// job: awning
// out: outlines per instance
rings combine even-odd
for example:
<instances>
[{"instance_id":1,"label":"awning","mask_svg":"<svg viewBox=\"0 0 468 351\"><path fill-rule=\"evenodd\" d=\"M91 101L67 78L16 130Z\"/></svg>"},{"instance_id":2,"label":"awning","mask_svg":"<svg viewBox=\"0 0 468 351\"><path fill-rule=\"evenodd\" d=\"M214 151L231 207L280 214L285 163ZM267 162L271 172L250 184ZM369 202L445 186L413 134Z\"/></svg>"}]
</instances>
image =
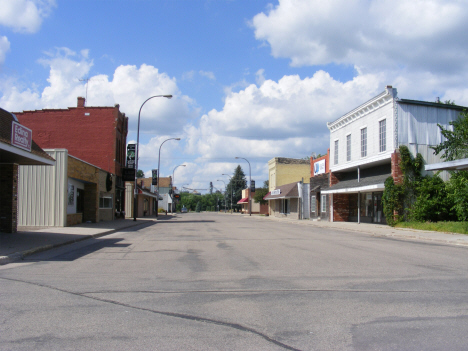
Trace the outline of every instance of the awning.
<instances>
[{"instance_id":1,"label":"awning","mask_svg":"<svg viewBox=\"0 0 468 351\"><path fill-rule=\"evenodd\" d=\"M163 200L163 197L159 196L159 199L157 194L149 192L150 191L142 190L138 185L138 193L139 195L143 195L161 200Z\"/></svg>"},{"instance_id":2,"label":"awning","mask_svg":"<svg viewBox=\"0 0 468 351\"><path fill-rule=\"evenodd\" d=\"M353 179L342 181L332 186L325 190L321 190L321 194L330 194L351 193L366 192L379 191L383 191L385 188L384 184L386 179L392 175L390 174L385 174L383 175L372 176L361 178L358 182L358 179Z\"/></svg>"},{"instance_id":3,"label":"awning","mask_svg":"<svg viewBox=\"0 0 468 351\"><path fill-rule=\"evenodd\" d=\"M297 183L292 183L276 187L276 189L272 191L264 197L264 200L272 200L288 198L299 198L298 183L296 182Z\"/></svg>"},{"instance_id":4,"label":"awning","mask_svg":"<svg viewBox=\"0 0 468 351\"><path fill-rule=\"evenodd\" d=\"M238 204L242 204L246 203L244 204L248 203L249 199L248 196L247 198L243 198L236 203Z\"/></svg>"}]
</instances>

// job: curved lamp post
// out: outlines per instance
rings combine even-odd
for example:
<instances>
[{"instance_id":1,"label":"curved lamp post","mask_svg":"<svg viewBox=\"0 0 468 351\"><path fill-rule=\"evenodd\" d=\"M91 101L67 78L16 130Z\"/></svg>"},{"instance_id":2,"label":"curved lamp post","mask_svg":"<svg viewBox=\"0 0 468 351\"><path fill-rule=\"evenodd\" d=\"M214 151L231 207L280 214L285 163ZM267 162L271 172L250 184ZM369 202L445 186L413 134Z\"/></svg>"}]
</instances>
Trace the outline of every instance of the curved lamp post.
<instances>
[{"instance_id":1,"label":"curved lamp post","mask_svg":"<svg viewBox=\"0 0 468 351\"><path fill-rule=\"evenodd\" d=\"M184 164L183 164L176 166L173 170L172 183L174 184L171 184L171 190L174 187L175 183L174 178L174 174L175 170L179 167L186 167L186 165ZM171 212L173 212L172 209L171 207ZM173 197L172 198L173 200Z\"/></svg>"},{"instance_id":2,"label":"curved lamp post","mask_svg":"<svg viewBox=\"0 0 468 351\"><path fill-rule=\"evenodd\" d=\"M221 180L216 180L219 181L220 181L224 183L225 187L225 196L224 200L225 208L225 214L226 212L226 197L227 187L225 181Z\"/></svg>"},{"instance_id":3,"label":"curved lamp post","mask_svg":"<svg viewBox=\"0 0 468 351\"><path fill-rule=\"evenodd\" d=\"M251 169L250 162L245 158L239 157L235 157L235 159L242 159L248 162L249 166L249 214L251 217L251 188L252 190L251 183Z\"/></svg>"},{"instance_id":4,"label":"curved lamp post","mask_svg":"<svg viewBox=\"0 0 468 351\"><path fill-rule=\"evenodd\" d=\"M182 140L179 138L171 138L164 140L161 144L159 149L158 164L157 183L157 193L156 212L156 217L158 217L159 201L159 188L160 170L160 160L161 148L164 143L170 140Z\"/></svg>"},{"instance_id":5,"label":"curved lamp post","mask_svg":"<svg viewBox=\"0 0 468 351\"><path fill-rule=\"evenodd\" d=\"M137 185L137 177L139 154L139 137L140 119L141 111L146 102L150 100L151 99L158 97L162 97L170 99L172 98L172 95L157 95L151 97L144 101L140 108L138 116L137 138L136 162L135 165L135 173L134 194L134 209L133 207L134 219L132 220L136 221L137 216L136 212L137 208L137 196L138 192Z\"/></svg>"}]
</instances>

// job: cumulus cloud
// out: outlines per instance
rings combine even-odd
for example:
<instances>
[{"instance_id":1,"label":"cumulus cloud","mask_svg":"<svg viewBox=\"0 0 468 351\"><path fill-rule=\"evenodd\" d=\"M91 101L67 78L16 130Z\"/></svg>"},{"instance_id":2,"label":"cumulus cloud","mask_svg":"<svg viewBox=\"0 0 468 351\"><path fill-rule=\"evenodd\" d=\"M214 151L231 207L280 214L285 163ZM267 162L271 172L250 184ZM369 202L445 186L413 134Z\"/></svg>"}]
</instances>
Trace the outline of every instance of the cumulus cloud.
<instances>
[{"instance_id":1,"label":"cumulus cloud","mask_svg":"<svg viewBox=\"0 0 468 351\"><path fill-rule=\"evenodd\" d=\"M160 134L171 134L183 129L183 126L196 116L197 111L192 108L193 101L179 92L175 79L170 77L153 66L143 64L139 67L131 65L122 65L116 68L111 78L106 75L90 75L90 71L93 65L93 60L89 58L89 50L82 50L79 54L67 48L59 48L47 53L39 62L49 69L48 85L41 91L28 88L21 90L17 84L13 85L1 84L3 95L0 99L0 104L8 110L15 111L46 108L64 108L76 106L76 100L78 96L85 96L87 91L87 106L112 106L120 103L120 110L130 117L130 130L136 130L137 119L140 108L144 101L152 96L161 95L175 95L171 101L161 97L153 99L145 104L141 112L141 133L151 133L156 131Z\"/></svg>"},{"instance_id":2,"label":"cumulus cloud","mask_svg":"<svg viewBox=\"0 0 468 351\"><path fill-rule=\"evenodd\" d=\"M277 82L266 80L261 86L251 85L236 94L232 92L226 97L224 107L222 111L213 110L202 116L198 127L192 126L186 128L187 140L187 149L213 158L251 155L251 157L270 158L277 156L296 157L304 157L315 151L323 153L328 148L329 132L325 123L333 120L383 90L380 77L373 75L362 75L348 82L344 83L334 80L327 72L319 71L311 77L302 79L298 76L285 76Z\"/></svg>"},{"instance_id":3,"label":"cumulus cloud","mask_svg":"<svg viewBox=\"0 0 468 351\"><path fill-rule=\"evenodd\" d=\"M55 5L55 0L0 0L0 25L6 26L18 32L33 33L38 31L42 23L43 19L47 17L52 9Z\"/></svg>"},{"instance_id":4,"label":"cumulus cloud","mask_svg":"<svg viewBox=\"0 0 468 351\"><path fill-rule=\"evenodd\" d=\"M468 25L465 19L468 14L468 3L456 0L417 0L409 2L405 0L332 0L328 1L310 0L280 0L279 5L255 16L252 21L256 38L269 43L273 56L290 58L292 66L319 65L334 63L356 66L375 71L403 66L420 70L421 68L433 71L441 71L465 68L467 56L465 49L468 41L465 35Z\"/></svg>"}]
</instances>

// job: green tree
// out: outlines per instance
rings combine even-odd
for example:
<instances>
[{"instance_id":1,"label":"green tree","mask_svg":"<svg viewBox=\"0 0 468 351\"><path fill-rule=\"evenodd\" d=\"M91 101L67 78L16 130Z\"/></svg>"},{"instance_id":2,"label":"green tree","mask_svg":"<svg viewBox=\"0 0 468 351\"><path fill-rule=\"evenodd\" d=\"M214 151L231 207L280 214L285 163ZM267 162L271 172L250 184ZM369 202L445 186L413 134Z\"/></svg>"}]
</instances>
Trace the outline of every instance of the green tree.
<instances>
[{"instance_id":1,"label":"green tree","mask_svg":"<svg viewBox=\"0 0 468 351\"><path fill-rule=\"evenodd\" d=\"M232 177L226 188L226 193L229 194L228 197L229 199L232 191L232 195L233 194L232 198L233 204L233 208L237 208L239 210L241 206L236 204L242 197L242 190L247 188L247 183L245 175L240 165L238 165L235 169Z\"/></svg>"},{"instance_id":2,"label":"green tree","mask_svg":"<svg viewBox=\"0 0 468 351\"><path fill-rule=\"evenodd\" d=\"M259 188L258 190L257 188L254 197L255 204L256 203L264 204L268 203L268 200L264 200L264 195L265 197L268 192L268 189L266 188Z\"/></svg>"},{"instance_id":3,"label":"green tree","mask_svg":"<svg viewBox=\"0 0 468 351\"><path fill-rule=\"evenodd\" d=\"M137 169L136 176L138 178L144 178L145 176L144 172L140 169L138 171Z\"/></svg>"},{"instance_id":4,"label":"green tree","mask_svg":"<svg viewBox=\"0 0 468 351\"><path fill-rule=\"evenodd\" d=\"M438 123L442 135L447 139L434 148L434 154L437 155L441 153L441 158L450 161L468 157L468 113L465 109L459 116L458 119L449 123L453 128L453 130L446 129Z\"/></svg>"},{"instance_id":5,"label":"green tree","mask_svg":"<svg viewBox=\"0 0 468 351\"><path fill-rule=\"evenodd\" d=\"M201 210L201 202L197 202L197 204L195 210L196 212L200 212Z\"/></svg>"}]
</instances>

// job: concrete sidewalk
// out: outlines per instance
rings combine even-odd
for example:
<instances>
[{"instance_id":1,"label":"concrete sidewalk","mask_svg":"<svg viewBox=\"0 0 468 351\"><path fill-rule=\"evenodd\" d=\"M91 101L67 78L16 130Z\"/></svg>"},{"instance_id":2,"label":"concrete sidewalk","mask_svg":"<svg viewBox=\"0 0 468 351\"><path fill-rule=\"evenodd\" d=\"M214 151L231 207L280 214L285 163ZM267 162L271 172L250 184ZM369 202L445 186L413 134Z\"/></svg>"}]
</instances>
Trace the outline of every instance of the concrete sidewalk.
<instances>
[{"instance_id":1,"label":"concrete sidewalk","mask_svg":"<svg viewBox=\"0 0 468 351\"><path fill-rule=\"evenodd\" d=\"M267 220L274 220L299 225L334 229L359 232L369 234L378 237L391 237L396 239L413 240L418 240L453 245L468 246L468 235L454 233L450 233L430 231L425 231L413 229L401 228L396 228L386 225L366 223L339 222L316 221L305 219L307 220L295 220L284 218L257 216L255 218L263 218Z\"/></svg>"},{"instance_id":2,"label":"concrete sidewalk","mask_svg":"<svg viewBox=\"0 0 468 351\"><path fill-rule=\"evenodd\" d=\"M20 260L29 255L54 248L81 241L87 239L101 237L127 228L155 223L158 221L154 218L140 218L136 221L129 219L121 219L110 221L95 223L84 223L69 227L48 227L44 228L30 227L19 227L17 233L0 233L0 265L3 265Z\"/></svg>"}]
</instances>

